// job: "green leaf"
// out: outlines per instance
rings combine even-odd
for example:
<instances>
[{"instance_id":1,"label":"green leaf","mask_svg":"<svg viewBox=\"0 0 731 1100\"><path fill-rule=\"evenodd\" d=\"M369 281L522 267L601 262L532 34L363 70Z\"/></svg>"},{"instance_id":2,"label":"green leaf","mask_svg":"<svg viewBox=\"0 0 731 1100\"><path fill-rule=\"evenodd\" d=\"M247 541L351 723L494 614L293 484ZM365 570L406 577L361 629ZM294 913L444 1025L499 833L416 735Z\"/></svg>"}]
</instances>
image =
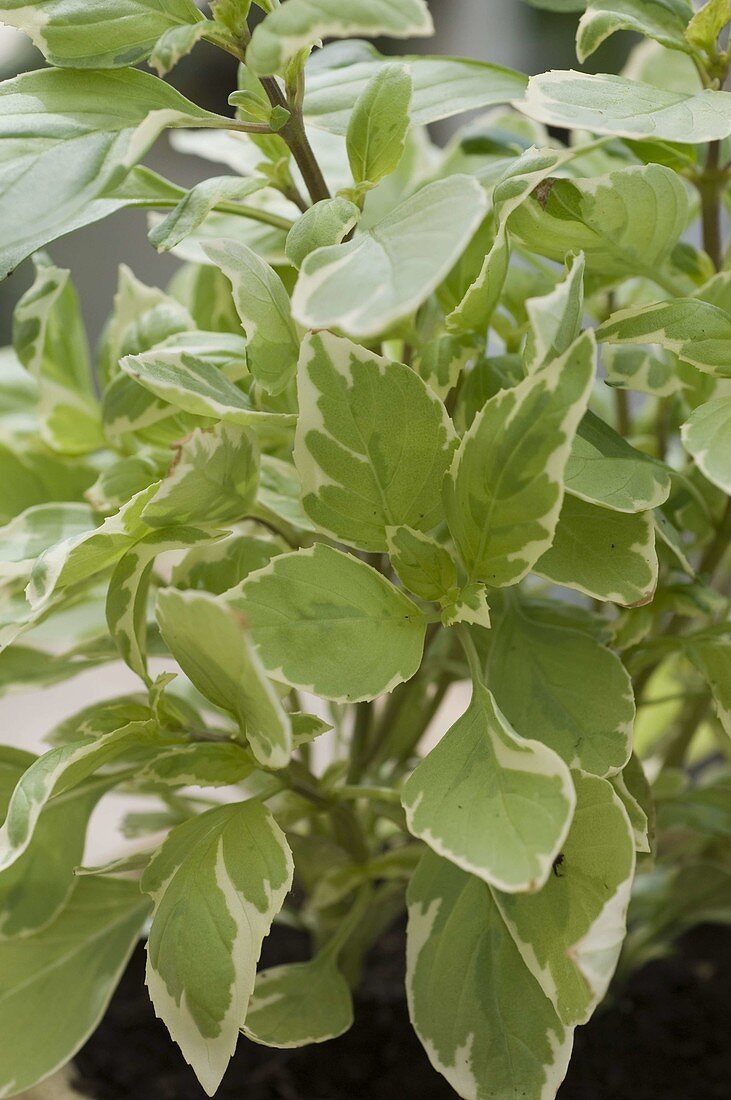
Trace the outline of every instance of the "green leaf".
<instances>
[{"instance_id":1,"label":"green leaf","mask_svg":"<svg viewBox=\"0 0 731 1100\"><path fill-rule=\"evenodd\" d=\"M11 866L27 851L42 812L51 799L75 788L105 764L113 761L128 750L162 743L154 721L133 722L102 737L88 738L55 748L35 760L21 777L10 800L5 821L0 831L0 872Z\"/></svg>"},{"instance_id":2,"label":"green leaf","mask_svg":"<svg viewBox=\"0 0 731 1100\"><path fill-rule=\"evenodd\" d=\"M180 526L156 531L144 537L125 553L116 566L110 580L106 602L106 618L109 631L125 663L150 686L151 683L147 668L148 599L153 568L157 556L166 552L180 550L200 542L210 540L210 534L199 529Z\"/></svg>"},{"instance_id":3,"label":"green leaf","mask_svg":"<svg viewBox=\"0 0 731 1100\"><path fill-rule=\"evenodd\" d=\"M387 550L386 528L402 524L426 531L435 526L441 518L441 484L457 440L445 407L411 368L382 358L353 343L326 333L310 334L303 343L298 374L299 416L295 440L295 464L300 478L304 510L320 530L358 548L374 552Z\"/></svg>"},{"instance_id":4,"label":"green leaf","mask_svg":"<svg viewBox=\"0 0 731 1100\"><path fill-rule=\"evenodd\" d=\"M652 344L659 345L703 372L722 378L731 377L728 349L731 338L731 315L714 305L696 298L679 298L671 301L630 308L616 312L597 329L597 339L612 344Z\"/></svg>"},{"instance_id":5,"label":"green leaf","mask_svg":"<svg viewBox=\"0 0 731 1100\"><path fill-rule=\"evenodd\" d=\"M474 582L470 582L456 593L452 599L445 599L442 604L442 623L446 626L452 626L461 623L475 625L488 629L492 626L490 609L487 602L487 586Z\"/></svg>"},{"instance_id":6,"label":"green leaf","mask_svg":"<svg viewBox=\"0 0 731 1100\"><path fill-rule=\"evenodd\" d=\"M716 486L731 496L731 397L718 397L696 408L681 429L681 439L686 450L693 458L705 476Z\"/></svg>"},{"instance_id":7,"label":"green leaf","mask_svg":"<svg viewBox=\"0 0 731 1100\"><path fill-rule=\"evenodd\" d=\"M157 454L144 453L120 459L102 471L98 478L84 495L96 512L109 513L116 511L133 496L147 488L161 477L168 454Z\"/></svg>"},{"instance_id":8,"label":"green leaf","mask_svg":"<svg viewBox=\"0 0 731 1100\"><path fill-rule=\"evenodd\" d=\"M252 430L221 422L210 431L197 430L181 444L168 476L163 479L153 498L146 505L142 514L143 521L150 526L159 527L201 523L209 526L243 518L255 497L259 473L259 443Z\"/></svg>"},{"instance_id":9,"label":"green leaf","mask_svg":"<svg viewBox=\"0 0 731 1100\"><path fill-rule=\"evenodd\" d=\"M456 175L429 184L404 201L373 226L347 243L315 250L304 260L292 302L293 314L300 323L309 328L336 327L355 338L373 336L387 329L391 324L416 310L438 286L466 246L483 218L486 206L485 193L476 181L466 176Z\"/></svg>"},{"instance_id":10,"label":"green leaf","mask_svg":"<svg viewBox=\"0 0 731 1100\"><path fill-rule=\"evenodd\" d=\"M421 663L426 625L416 605L376 571L356 558L319 543L312 548L278 556L268 566L251 575L228 595L233 606L245 615L255 645L265 669L277 679L335 701L352 702L375 698L411 678Z\"/></svg>"},{"instance_id":11,"label":"green leaf","mask_svg":"<svg viewBox=\"0 0 731 1100\"><path fill-rule=\"evenodd\" d=\"M547 579L599 599L627 606L643 605L652 599L657 584L658 564L655 548L654 527L651 513L619 513L566 495L552 546L540 559L534 571Z\"/></svg>"},{"instance_id":12,"label":"green leaf","mask_svg":"<svg viewBox=\"0 0 731 1100\"><path fill-rule=\"evenodd\" d=\"M132 69L116 72L48 69L27 73L0 84L0 221L6 228L0 253L0 278L4 277L32 252L74 228L94 220L110 210L90 210L91 204L125 176L136 162L140 160L164 128L207 122L219 118L189 102L169 85L151 75Z\"/></svg>"},{"instance_id":13,"label":"green leaf","mask_svg":"<svg viewBox=\"0 0 731 1100\"><path fill-rule=\"evenodd\" d=\"M518 107L530 117L545 124L622 137L697 144L725 138L731 134L731 92L704 90L694 94L667 90L614 75L595 75L570 71L552 71L530 79L525 98Z\"/></svg>"},{"instance_id":14,"label":"green leaf","mask_svg":"<svg viewBox=\"0 0 731 1100\"><path fill-rule=\"evenodd\" d=\"M731 641L719 638L689 641L685 647L688 656L706 681L713 697L717 716L726 734L731 737Z\"/></svg>"},{"instance_id":15,"label":"green leaf","mask_svg":"<svg viewBox=\"0 0 731 1100\"><path fill-rule=\"evenodd\" d=\"M510 604L496 621L491 635L487 671L487 681L501 710L513 727L546 744L570 766L602 777L623 768L629 758L635 710L631 679L616 655L583 632L542 622L531 614L531 604Z\"/></svg>"},{"instance_id":16,"label":"green leaf","mask_svg":"<svg viewBox=\"0 0 731 1100\"><path fill-rule=\"evenodd\" d=\"M407 975L406 983L411 1021L435 1069L442 1074L459 1096L471 1100L524 1096L544 1100L554 1097L568 1067L574 1029L565 1029L552 1005L526 967L504 923L488 885L428 851L408 888Z\"/></svg>"},{"instance_id":17,"label":"green leaf","mask_svg":"<svg viewBox=\"0 0 731 1100\"><path fill-rule=\"evenodd\" d=\"M194 24L203 19L192 0L103 0L92 5L82 0L42 0L30 7L24 0L4 0L0 13L0 21L24 30L51 64L79 69L86 68L112 68L132 66L146 58L159 38L171 28Z\"/></svg>"},{"instance_id":18,"label":"green leaf","mask_svg":"<svg viewBox=\"0 0 731 1100\"><path fill-rule=\"evenodd\" d=\"M395 572L406 588L424 599L437 602L457 586L457 572L455 563L446 549L433 539L408 526L394 526L386 529L389 556Z\"/></svg>"},{"instance_id":19,"label":"green leaf","mask_svg":"<svg viewBox=\"0 0 731 1100\"><path fill-rule=\"evenodd\" d=\"M411 55L394 59L408 66L413 83L411 121L414 126L424 126L468 111L487 108L522 98L528 78L512 70L480 61L458 58ZM351 113L357 100L369 82L380 69L395 60L382 55L370 44L363 42L335 42L316 54L308 68L304 109L306 122L309 126L345 136L347 132Z\"/></svg>"},{"instance_id":20,"label":"green leaf","mask_svg":"<svg viewBox=\"0 0 731 1100\"><path fill-rule=\"evenodd\" d=\"M178 745L171 749L160 753L137 773L135 783L141 786L149 783L157 787L197 786L202 787L219 787L241 783L250 776L256 767L255 761L249 752L237 743L217 743L195 742L188 745Z\"/></svg>"},{"instance_id":21,"label":"green leaf","mask_svg":"<svg viewBox=\"0 0 731 1100\"><path fill-rule=\"evenodd\" d=\"M34 565L27 591L28 600L33 608L43 607L58 590L84 581L115 564L128 549L149 531L141 516L145 506L158 487L154 484L136 495L116 513L106 519L99 527L83 530L57 541L50 538L43 552Z\"/></svg>"},{"instance_id":22,"label":"green leaf","mask_svg":"<svg viewBox=\"0 0 731 1100\"><path fill-rule=\"evenodd\" d=\"M0 941L11 937L28 935L48 925L64 906L74 886L73 870L83 856L89 818L104 790L103 786L96 785L88 788L81 787L73 797L60 804L51 804L42 814L36 827L31 844L15 863L0 874ZM12 792L24 773L37 760L33 754L3 745L0 749L0 815L5 816Z\"/></svg>"},{"instance_id":23,"label":"green leaf","mask_svg":"<svg viewBox=\"0 0 731 1100\"><path fill-rule=\"evenodd\" d=\"M202 225L210 212L222 202L240 201L266 187L266 181L260 178L242 178L230 176L221 176L207 179L195 186L185 194L176 207L161 221L154 225L149 234L149 240L159 252L168 252Z\"/></svg>"},{"instance_id":24,"label":"green leaf","mask_svg":"<svg viewBox=\"0 0 731 1100\"><path fill-rule=\"evenodd\" d=\"M579 62L583 64L605 40L618 31L625 30L635 32L655 40L667 48L690 52L685 35L686 26L694 11L688 0L589 0L585 13L580 20L577 32L577 54Z\"/></svg>"},{"instance_id":25,"label":"green leaf","mask_svg":"<svg viewBox=\"0 0 731 1100\"><path fill-rule=\"evenodd\" d=\"M214 595L223 593L237 584L250 573L265 566L274 556L287 550L287 543L271 536L267 539L234 531L229 535L215 541L209 541L188 551L174 567L172 573L172 583L175 588L204 590Z\"/></svg>"},{"instance_id":26,"label":"green leaf","mask_svg":"<svg viewBox=\"0 0 731 1100\"><path fill-rule=\"evenodd\" d=\"M444 400L450 392L457 384L463 371L469 363L477 358L480 350L480 341L471 336L456 336L445 333L424 344L415 354L413 360L414 369L440 399Z\"/></svg>"},{"instance_id":27,"label":"green leaf","mask_svg":"<svg viewBox=\"0 0 731 1100\"><path fill-rule=\"evenodd\" d=\"M340 195L333 198L322 200L311 207L297 220L287 236L286 249L287 258L294 267L299 270L307 256L316 249L337 245L356 227L360 216L360 210L355 204Z\"/></svg>"},{"instance_id":28,"label":"green leaf","mask_svg":"<svg viewBox=\"0 0 731 1100\"><path fill-rule=\"evenodd\" d=\"M552 750L540 742L519 736L497 707L490 691L476 682L469 708L409 777L401 794L410 832L454 864L504 891L534 891L545 883L568 832L576 801L569 769Z\"/></svg>"},{"instance_id":29,"label":"green leaf","mask_svg":"<svg viewBox=\"0 0 731 1100\"><path fill-rule=\"evenodd\" d=\"M407 67L400 64L385 65L374 75L356 101L349 123L346 144L349 163L355 184L375 185L396 169L403 155L410 122L409 112L413 87Z\"/></svg>"},{"instance_id":30,"label":"green leaf","mask_svg":"<svg viewBox=\"0 0 731 1100\"><path fill-rule=\"evenodd\" d=\"M667 500L671 487L670 471L660 462L635 449L599 417L588 410L579 426L565 472L565 487L567 492L579 498L620 512L633 513L657 508Z\"/></svg>"},{"instance_id":31,"label":"green leaf","mask_svg":"<svg viewBox=\"0 0 731 1100\"><path fill-rule=\"evenodd\" d=\"M50 503L79 500L94 482L97 472L92 465L88 464L78 457L61 456L46 446L34 433L22 439L16 436L4 443L0 442L0 523L5 523L30 508Z\"/></svg>"},{"instance_id":32,"label":"green leaf","mask_svg":"<svg viewBox=\"0 0 731 1100\"><path fill-rule=\"evenodd\" d=\"M525 303L530 325L525 351L526 372L531 373L565 353L580 335L584 311L583 281L585 270L585 260L582 252L568 257L567 274L548 295L529 299Z\"/></svg>"},{"instance_id":33,"label":"green leaf","mask_svg":"<svg viewBox=\"0 0 731 1100\"><path fill-rule=\"evenodd\" d=\"M475 332L483 335L499 302L508 273L510 254L509 222L513 215L537 188L539 195L548 177L576 155L573 151L538 150L532 147L515 160L497 182L493 192L493 215L495 223L495 233L490 247L483 259L478 275L462 293L462 300L455 304L447 318L447 329L456 333Z\"/></svg>"},{"instance_id":34,"label":"green leaf","mask_svg":"<svg viewBox=\"0 0 731 1100\"><path fill-rule=\"evenodd\" d=\"M606 375L605 381L607 385L622 389L627 389L660 397L667 397L682 390L683 384L673 363L666 358L659 357L646 348L628 345L606 345L601 356Z\"/></svg>"},{"instance_id":35,"label":"green leaf","mask_svg":"<svg viewBox=\"0 0 731 1100\"><path fill-rule=\"evenodd\" d=\"M252 645L245 621L223 602L205 592L178 591L169 587L158 594L156 612L162 634L174 658L199 691L211 702L232 714L236 719L258 762L268 768L283 768L289 763L292 750L291 722Z\"/></svg>"},{"instance_id":36,"label":"green leaf","mask_svg":"<svg viewBox=\"0 0 731 1100\"><path fill-rule=\"evenodd\" d=\"M158 40L150 56L149 65L162 77L171 71L181 59L189 54L195 46L208 32L210 25L207 21L200 21L193 24L170 27Z\"/></svg>"},{"instance_id":37,"label":"green leaf","mask_svg":"<svg viewBox=\"0 0 731 1100\"><path fill-rule=\"evenodd\" d=\"M38 383L41 432L48 445L61 452L80 454L97 449L102 443L99 406L94 394L87 343L77 296L68 271L57 268L44 256L35 259L36 277L34 284L19 301L13 314L13 343L19 359Z\"/></svg>"},{"instance_id":38,"label":"green leaf","mask_svg":"<svg viewBox=\"0 0 731 1100\"><path fill-rule=\"evenodd\" d=\"M611 782L627 813L633 833L635 850L642 853L650 853L652 849L651 842L653 838L655 815L651 789L638 756L634 752L621 772L611 777Z\"/></svg>"},{"instance_id":39,"label":"green leaf","mask_svg":"<svg viewBox=\"0 0 731 1100\"><path fill-rule=\"evenodd\" d=\"M198 355L194 348L161 348L136 356L126 356L120 364L126 374L163 401L186 412L244 426L259 424L276 424L282 426L293 423L294 416L255 408L246 394L232 383L222 371Z\"/></svg>"},{"instance_id":40,"label":"green leaf","mask_svg":"<svg viewBox=\"0 0 731 1100\"><path fill-rule=\"evenodd\" d=\"M78 884L64 909L50 926L30 936L0 941L0 968L3 974L3 995L0 1005L0 1029L4 1037L0 1054L0 1088L7 1096L22 1093L70 1060L98 1025L136 943L148 911L148 904L135 882L94 877Z\"/></svg>"},{"instance_id":41,"label":"green leaf","mask_svg":"<svg viewBox=\"0 0 731 1100\"><path fill-rule=\"evenodd\" d=\"M352 995L347 982L338 969L336 959L326 951L310 962L285 965L262 971L258 975L243 1030L247 1037L262 1045L289 1049L327 1041L343 1034L352 1026L353 1016Z\"/></svg>"},{"instance_id":42,"label":"green leaf","mask_svg":"<svg viewBox=\"0 0 731 1100\"><path fill-rule=\"evenodd\" d=\"M350 0L346 9L335 0L288 0L288 5L275 8L255 30L247 54L247 65L261 77L279 72L301 51L308 50L324 38L349 38L358 36L406 38L433 33L434 27L424 0Z\"/></svg>"},{"instance_id":43,"label":"green leaf","mask_svg":"<svg viewBox=\"0 0 731 1100\"><path fill-rule=\"evenodd\" d=\"M154 900L154 915L149 937L146 980L157 1015L162 1018L208 1095L214 1095L236 1045L239 1030L245 1022L262 944L292 884L293 864L287 841L268 810L254 801L215 808L173 829L142 875L141 886Z\"/></svg>"},{"instance_id":44,"label":"green leaf","mask_svg":"<svg viewBox=\"0 0 731 1100\"><path fill-rule=\"evenodd\" d=\"M224 273L232 285L235 304L248 338L247 347L250 372L268 393L276 394L284 390L295 373L299 349L299 337L291 316L289 297L279 277L266 262L245 245L232 240L220 240L204 245L205 253Z\"/></svg>"},{"instance_id":45,"label":"green leaf","mask_svg":"<svg viewBox=\"0 0 731 1100\"><path fill-rule=\"evenodd\" d=\"M572 825L562 849L563 859L540 892L522 895L493 892L496 903L525 964L552 1003L563 1023L568 1026L585 1023L605 994L617 963L626 931L626 917L635 866L633 834L624 808L608 781L574 771L577 803Z\"/></svg>"},{"instance_id":46,"label":"green leaf","mask_svg":"<svg viewBox=\"0 0 731 1100\"><path fill-rule=\"evenodd\" d=\"M514 584L523 578L551 545L563 498L563 474L575 433L589 399L595 372L595 346L591 332L584 333L563 356L510 389L502 390L485 405L462 440L444 484L444 503L450 530L470 578L497 587Z\"/></svg>"},{"instance_id":47,"label":"green leaf","mask_svg":"<svg viewBox=\"0 0 731 1100\"><path fill-rule=\"evenodd\" d=\"M711 56L716 52L717 40L721 32L731 20L731 3L727 0L706 0L699 10L694 13L685 31L685 37L692 46L707 51Z\"/></svg>"},{"instance_id":48,"label":"green leaf","mask_svg":"<svg viewBox=\"0 0 731 1100\"><path fill-rule=\"evenodd\" d=\"M551 179L533 193L529 201L521 204L511 218L510 229L530 250L562 262L568 251L583 251L588 271L607 276L643 275L652 280L658 266L667 259L686 227L688 216L688 202L686 188L676 173L660 164L626 167L606 175L588 179Z\"/></svg>"}]
</instances>

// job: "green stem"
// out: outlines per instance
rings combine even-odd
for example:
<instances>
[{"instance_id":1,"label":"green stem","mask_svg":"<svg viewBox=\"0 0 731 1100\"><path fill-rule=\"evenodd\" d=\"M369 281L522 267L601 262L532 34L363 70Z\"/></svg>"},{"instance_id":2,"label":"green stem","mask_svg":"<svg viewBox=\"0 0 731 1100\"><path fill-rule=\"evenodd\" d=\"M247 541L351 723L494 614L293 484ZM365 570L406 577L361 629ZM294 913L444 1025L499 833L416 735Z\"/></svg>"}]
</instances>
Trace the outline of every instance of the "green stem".
<instances>
[{"instance_id":1,"label":"green stem","mask_svg":"<svg viewBox=\"0 0 731 1100\"><path fill-rule=\"evenodd\" d=\"M677 731L669 743L663 755L663 768L678 768L683 766L689 748L706 714L709 704L708 694L704 694L688 699L679 718Z\"/></svg>"},{"instance_id":2,"label":"green stem","mask_svg":"<svg viewBox=\"0 0 731 1100\"><path fill-rule=\"evenodd\" d=\"M723 263L723 249L720 202L725 179L724 174L720 169L720 141L714 141L709 144L705 169L698 179L697 184L701 199L703 246L717 271L721 270Z\"/></svg>"},{"instance_id":3,"label":"green stem","mask_svg":"<svg viewBox=\"0 0 731 1100\"><path fill-rule=\"evenodd\" d=\"M373 714L373 706L371 702L365 701L357 704L356 708L354 728L350 754L350 761L346 781L350 784L356 783L360 778L368 763Z\"/></svg>"},{"instance_id":4,"label":"green stem","mask_svg":"<svg viewBox=\"0 0 731 1100\"><path fill-rule=\"evenodd\" d=\"M278 106L291 111L290 119L279 133L290 149L304 180L313 203L330 198L330 192L306 133L303 117L300 109L288 103L274 77L265 77L261 82L273 107Z\"/></svg>"},{"instance_id":5,"label":"green stem","mask_svg":"<svg viewBox=\"0 0 731 1100\"><path fill-rule=\"evenodd\" d=\"M265 210L240 203L222 201L213 206L214 211L248 218L281 230L288 233L294 223L290 220L284 217ZM154 200L135 202L135 207L139 209L173 209L178 205L178 201L173 199L168 200L157 199Z\"/></svg>"},{"instance_id":6,"label":"green stem","mask_svg":"<svg viewBox=\"0 0 731 1100\"><path fill-rule=\"evenodd\" d=\"M474 685L484 684L484 679L481 661L473 639L468 629L464 624L460 624L457 629L459 638L469 665L472 680Z\"/></svg>"}]
</instances>

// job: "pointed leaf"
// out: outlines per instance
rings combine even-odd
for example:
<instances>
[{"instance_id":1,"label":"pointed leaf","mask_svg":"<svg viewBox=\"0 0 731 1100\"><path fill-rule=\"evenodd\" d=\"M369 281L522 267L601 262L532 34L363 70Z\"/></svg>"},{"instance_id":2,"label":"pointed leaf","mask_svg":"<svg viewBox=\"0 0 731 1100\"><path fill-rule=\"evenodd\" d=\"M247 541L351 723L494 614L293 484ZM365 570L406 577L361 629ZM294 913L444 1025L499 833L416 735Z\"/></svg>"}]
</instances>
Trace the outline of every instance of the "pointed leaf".
<instances>
[{"instance_id":1,"label":"pointed leaf","mask_svg":"<svg viewBox=\"0 0 731 1100\"><path fill-rule=\"evenodd\" d=\"M536 740L526 740L515 732L495 704L493 696L483 685L475 684L470 707L415 770L404 786L402 799L410 832L423 840L440 855L491 884L509 892L539 889L546 881L567 834L576 803L569 769L553 751Z\"/></svg>"},{"instance_id":2,"label":"pointed leaf","mask_svg":"<svg viewBox=\"0 0 731 1100\"><path fill-rule=\"evenodd\" d=\"M388 550L394 571L407 589L426 600L439 601L457 586L457 572L455 563L446 549L433 539L408 526L387 528Z\"/></svg>"},{"instance_id":3,"label":"pointed leaf","mask_svg":"<svg viewBox=\"0 0 731 1100\"><path fill-rule=\"evenodd\" d=\"M589 0L586 11L580 20L577 35L577 56L582 65L606 39L620 30L633 31L656 41L667 48L690 52L684 31L693 13L693 7L685 0Z\"/></svg>"},{"instance_id":4,"label":"pointed leaf","mask_svg":"<svg viewBox=\"0 0 731 1100\"><path fill-rule=\"evenodd\" d=\"M718 397L696 408L681 429L681 439L686 450L693 458L706 477L716 486L731 496L731 397Z\"/></svg>"},{"instance_id":5,"label":"pointed leaf","mask_svg":"<svg viewBox=\"0 0 731 1100\"><path fill-rule=\"evenodd\" d=\"M409 367L382 358L353 343L326 333L310 334L303 344L298 374L299 416L295 441L295 463L301 482L303 508L318 528L340 540L369 551L387 550L386 528L402 524L425 530L434 527L441 517L441 484L457 440L444 406Z\"/></svg>"},{"instance_id":6,"label":"pointed leaf","mask_svg":"<svg viewBox=\"0 0 731 1100\"><path fill-rule=\"evenodd\" d=\"M596 330L598 340L612 344L652 344L659 345L704 372L720 378L731 377L731 368L729 364L728 347L731 340L731 316L717 306L696 298L681 299L626 309L614 314Z\"/></svg>"},{"instance_id":7,"label":"pointed leaf","mask_svg":"<svg viewBox=\"0 0 731 1100\"><path fill-rule=\"evenodd\" d=\"M223 603L207 593L164 589L158 595L157 616L161 631L173 655L185 673L206 698L235 717L257 760L266 767L281 768L288 764L292 753L291 723L253 648L244 622Z\"/></svg>"},{"instance_id":8,"label":"pointed leaf","mask_svg":"<svg viewBox=\"0 0 731 1100\"><path fill-rule=\"evenodd\" d=\"M575 432L586 408L595 374L595 346L591 333L585 333L564 355L511 389L503 390L487 402L464 437L444 483L444 503L450 530L470 577L496 587L518 583L552 543L563 497L563 475Z\"/></svg>"},{"instance_id":9,"label":"pointed leaf","mask_svg":"<svg viewBox=\"0 0 731 1100\"><path fill-rule=\"evenodd\" d=\"M149 938L146 978L153 1004L209 1095L214 1095L236 1045L254 987L256 967L263 942L292 885L293 861L285 838L267 808L254 801L213 809L175 828L147 866L140 885L154 900L153 920Z\"/></svg>"},{"instance_id":10,"label":"pointed leaf","mask_svg":"<svg viewBox=\"0 0 731 1100\"><path fill-rule=\"evenodd\" d=\"M346 141L349 164L355 183L375 185L396 169L404 153L406 137L410 123L409 112L413 86L408 70L404 65L392 64L379 69L366 86L356 102L350 119Z\"/></svg>"},{"instance_id":11,"label":"pointed leaf","mask_svg":"<svg viewBox=\"0 0 731 1100\"><path fill-rule=\"evenodd\" d=\"M316 249L340 244L343 240L356 226L360 217L359 208L352 202L339 195L333 198L322 200L310 207L297 221L287 235L286 250L287 258L294 267L299 270L307 256Z\"/></svg>"},{"instance_id":12,"label":"pointed leaf","mask_svg":"<svg viewBox=\"0 0 731 1100\"><path fill-rule=\"evenodd\" d=\"M667 500L671 487L670 473L662 463L637 450L592 412L588 410L579 426L565 471L565 485L567 492L579 498L620 512L635 513L659 507Z\"/></svg>"},{"instance_id":13,"label":"pointed leaf","mask_svg":"<svg viewBox=\"0 0 731 1100\"><path fill-rule=\"evenodd\" d=\"M580 335L584 311L583 281L585 269L585 262L583 253L569 257L567 274L551 293L542 297L528 299L525 304L530 324L525 353L526 370L530 373L565 353Z\"/></svg>"}]
</instances>

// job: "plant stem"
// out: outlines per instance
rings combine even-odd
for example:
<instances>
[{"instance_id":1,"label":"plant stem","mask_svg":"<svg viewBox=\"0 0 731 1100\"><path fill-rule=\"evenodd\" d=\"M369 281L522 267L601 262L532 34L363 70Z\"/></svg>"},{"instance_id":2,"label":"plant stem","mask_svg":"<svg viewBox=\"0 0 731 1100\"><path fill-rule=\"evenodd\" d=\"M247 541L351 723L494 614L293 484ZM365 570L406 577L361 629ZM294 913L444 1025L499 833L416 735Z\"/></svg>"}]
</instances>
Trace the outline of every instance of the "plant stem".
<instances>
[{"instance_id":1,"label":"plant stem","mask_svg":"<svg viewBox=\"0 0 731 1100\"><path fill-rule=\"evenodd\" d=\"M212 209L216 212L231 214L238 216L245 217L287 232L292 228L293 222L286 218L266 210L240 203L221 201ZM158 209L162 210L175 208L178 204L177 200L156 199L142 202L135 202L136 209Z\"/></svg>"},{"instance_id":2,"label":"plant stem","mask_svg":"<svg viewBox=\"0 0 731 1100\"><path fill-rule=\"evenodd\" d=\"M725 556L731 545L731 497L726 502L724 514L713 538L703 553L698 569L699 573L706 574L712 578Z\"/></svg>"},{"instance_id":3,"label":"plant stem","mask_svg":"<svg viewBox=\"0 0 731 1100\"><path fill-rule=\"evenodd\" d=\"M631 433L631 418L629 401L627 391L618 387L615 391L615 404L617 420L617 429L620 435L626 438Z\"/></svg>"},{"instance_id":4,"label":"plant stem","mask_svg":"<svg viewBox=\"0 0 731 1100\"><path fill-rule=\"evenodd\" d=\"M682 767L685 761L686 754L707 711L710 700L705 692L698 696L694 696L688 699L680 715L677 731L669 743L663 755L663 768Z\"/></svg>"},{"instance_id":5,"label":"plant stem","mask_svg":"<svg viewBox=\"0 0 731 1100\"><path fill-rule=\"evenodd\" d=\"M266 76L261 82L273 107L278 106L291 111L291 117L279 133L290 149L304 180L313 203L330 198L330 192L314 153L306 133L302 114L300 109L288 103L275 78Z\"/></svg>"},{"instance_id":6,"label":"plant stem","mask_svg":"<svg viewBox=\"0 0 731 1100\"><path fill-rule=\"evenodd\" d=\"M721 222L720 200L724 181L724 174L720 169L720 141L713 141L709 145L705 168L698 180L697 184L701 199L703 246L717 271L721 270L723 263L723 248Z\"/></svg>"},{"instance_id":7,"label":"plant stem","mask_svg":"<svg viewBox=\"0 0 731 1100\"><path fill-rule=\"evenodd\" d=\"M346 781L350 784L356 783L360 778L368 762L370 737L373 715L372 702L359 702L356 707L355 721L350 754L350 761Z\"/></svg>"}]
</instances>

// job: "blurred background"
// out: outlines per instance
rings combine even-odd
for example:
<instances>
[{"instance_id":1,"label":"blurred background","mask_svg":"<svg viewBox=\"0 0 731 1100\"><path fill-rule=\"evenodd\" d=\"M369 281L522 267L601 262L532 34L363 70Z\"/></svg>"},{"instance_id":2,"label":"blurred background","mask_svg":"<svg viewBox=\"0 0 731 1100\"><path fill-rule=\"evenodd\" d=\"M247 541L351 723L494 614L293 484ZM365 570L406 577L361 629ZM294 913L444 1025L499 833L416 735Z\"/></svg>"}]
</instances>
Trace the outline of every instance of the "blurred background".
<instances>
[{"instance_id":1,"label":"blurred background","mask_svg":"<svg viewBox=\"0 0 731 1100\"><path fill-rule=\"evenodd\" d=\"M402 53L421 51L480 58L531 74L553 68L575 68L574 35L578 16L553 14L532 8L520 0L429 0L437 29L436 38L405 43L380 42L381 49ZM147 240L147 219L142 211L124 211L55 243L48 250L57 264L70 269L79 292L90 340L97 341L113 300L119 263L126 263L143 282L165 286L178 265L176 258L158 255ZM139 680L121 663L81 674L73 680L38 691L12 693L0 699L1 740L34 751L45 751L43 736L56 723L94 701L139 689ZM227 97L236 85L236 62L220 51L203 42L167 77L182 93L206 108L228 115ZM168 178L186 187L227 169L196 158L177 154L163 135L145 162ZM120 852L116 828L123 811L133 809L126 795L123 807L115 797L106 800L92 822L88 858L101 860ZM0 80L41 66L44 60L23 35L0 24ZM10 344L12 308L32 280L32 264L28 260L0 286L0 346ZM617 35L591 58L592 71L617 71L633 43L631 35ZM463 710L467 699L457 691L435 719L435 730L442 729ZM442 139L450 132L443 124L438 135Z\"/></svg>"}]
</instances>

